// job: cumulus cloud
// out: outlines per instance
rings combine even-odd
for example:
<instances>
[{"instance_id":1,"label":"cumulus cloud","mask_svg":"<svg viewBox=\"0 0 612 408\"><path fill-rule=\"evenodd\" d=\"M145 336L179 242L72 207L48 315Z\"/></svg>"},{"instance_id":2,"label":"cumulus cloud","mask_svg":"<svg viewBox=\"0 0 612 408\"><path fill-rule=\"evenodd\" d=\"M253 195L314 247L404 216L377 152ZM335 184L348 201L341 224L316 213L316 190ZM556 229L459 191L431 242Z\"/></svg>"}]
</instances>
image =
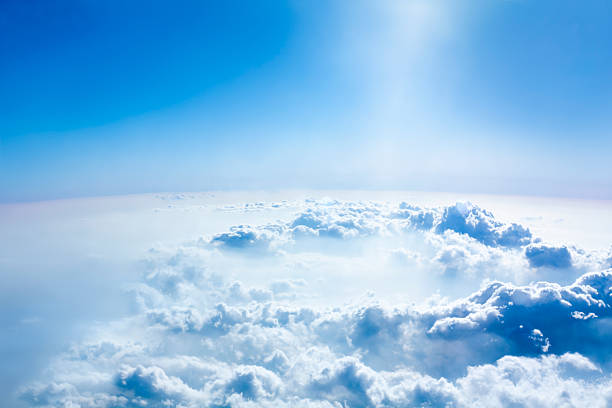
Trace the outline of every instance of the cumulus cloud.
<instances>
[{"instance_id":1,"label":"cumulus cloud","mask_svg":"<svg viewBox=\"0 0 612 408\"><path fill-rule=\"evenodd\" d=\"M89 335L53 361L44 378L20 391L21 399L31 406L130 407L380 407L430 406L451 407L523 406L605 406L612 402L611 358L612 354L612 269L584 273L569 285L544 280L522 284L486 279L479 289L452 301L435 295L422 302L401 305L372 295L363 301L336 304L316 302L317 283L294 275L279 278L267 272L272 262L294 262L301 253L323 253L329 250L329 242L351 243L376 237L384 240L374 256L387 256L396 265L409 268L427 264L445 280L451 275L460 280L489 269L571 268L576 261L593 267L601 264L571 247L551 247L534 241L528 228L496 220L491 213L468 203L437 209L425 209L405 204L348 203L328 200L310 203L289 221L261 226L239 226L203 240L167 250L151 250L143 264L142 280L126 292L136 300L134 314L116 321L96 324ZM266 258L264 277L246 284L260 258ZM355 254L344 250L332 255L346 264ZM230 273L245 268L242 281ZM416 234L414 240L400 241L405 234Z\"/></svg>"},{"instance_id":2,"label":"cumulus cloud","mask_svg":"<svg viewBox=\"0 0 612 408\"><path fill-rule=\"evenodd\" d=\"M290 221L258 226L241 225L202 241L202 245L246 255L271 255L305 253L353 255L366 251L380 239L394 240L399 244L388 253L396 267L413 266L435 272L475 277L516 277L523 273L527 259L521 249L534 241L528 228L514 223L505 223L496 219L492 213L470 203L457 203L448 207L430 208L417 207L406 203L347 202L332 200L307 201Z\"/></svg>"},{"instance_id":3,"label":"cumulus cloud","mask_svg":"<svg viewBox=\"0 0 612 408\"><path fill-rule=\"evenodd\" d=\"M579 352L601 363L607 362L610 357L612 350L606 343L612 335L610 315L610 288L612 284L612 271L585 274L569 287L547 282L538 282L528 286L517 286L494 282L467 298L454 303L432 314L434 322L428 332L432 339L441 339L445 342L469 342L472 350L477 351L479 343L489 344L487 350L478 350L476 358L497 358L503 354L524 355L535 355L545 353Z\"/></svg>"},{"instance_id":4,"label":"cumulus cloud","mask_svg":"<svg viewBox=\"0 0 612 408\"><path fill-rule=\"evenodd\" d=\"M561 268L568 268L572 266L572 258L570 252L566 246L558 247L554 247L541 244L537 244L535 245L531 245L525 248L525 255L529 262L530 266L538 268L538 267Z\"/></svg>"},{"instance_id":5,"label":"cumulus cloud","mask_svg":"<svg viewBox=\"0 0 612 408\"><path fill-rule=\"evenodd\" d=\"M489 246L511 248L525 246L531 242L532 235L529 229L514 223L509 224L496 220L492 213L470 203L457 203L448 207L436 208L423 208L403 203L398 205L370 202L343 202L335 201L312 202L289 222L280 224L272 224L261 227L239 226L235 227L229 232L216 235L211 240L212 244L236 248L267 247L272 240L296 240L313 237L343 239L361 238L380 235L395 235L407 229L429 231L442 234L446 231L452 231L469 236L475 240Z\"/></svg>"},{"instance_id":6,"label":"cumulus cloud","mask_svg":"<svg viewBox=\"0 0 612 408\"><path fill-rule=\"evenodd\" d=\"M247 249L251 250L264 251L274 249L274 244L279 245L281 240L282 227L273 225L268 225L260 228L252 228L248 226L240 226L232 227L230 231L216 235L211 239L210 243L224 249L235 250L243 250Z\"/></svg>"},{"instance_id":7,"label":"cumulus cloud","mask_svg":"<svg viewBox=\"0 0 612 408\"><path fill-rule=\"evenodd\" d=\"M515 223L509 224L505 224L496 220L492 213L473 205L464 203L458 203L444 209L435 229L439 233L450 230L467 235L489 246L516 247L524 246L531 241L532 235L529 229Z\"/></svg>"},{"instance_id":8,"label":"cumulus cloud","mask_svg":"<svg viewBox=\"0 0 612 408\"><path fill-rule=\"evenodd\" d=\"M596 253L569 246L554 246L542 243L539 238L534 238L529 228L522 225L497 219L492 212L470 203L457 203L449 206L428 208L403 203L351 202L333 200L307 201L301 205L292 202L290 208L300 208L289 221L257 226L241 225L202 241L203 245L246 255L314 253L321 254L357 255L376 243L377 239L385 239L398 243L386 253L395 267L404 266L452 276L461 275L475 279L481 278L506 279L525 283L532 280L553 278L546 270L565 269L564 282L568 282L585 272L609 267L609 253Z\"/></svg>"},{"instance_id":9,"label":"cumulus cloud","mask_svg":"<svg viewBox=\"0 0 612 408\"><path fill-rule=\"evenodd\" d=\"M529 406L554 406L564 401L577 402L587 397L595 403L603 403L610 394L610 382L603 373L610 358L610 291L612 276L611 271L587 274L568 287L545 281L522 287L493 281L470 296L451 302L433 299L428 304L394 307L375 302L369 305L349 305L334 309L286 306L269 301L254 301L234 306L219 302L215 307L190 306L190 299L168 295L157 308L148 308L139 315L105 329L105 336L118 339L124 331L132 331L128 341L83 343L59 359L52 368L55 378L51 384L32 386L22 391L22 398L33 405L48 406L168 406L344 406L359 407L382 406L485 406L514 403ZM489 386L492 378L496 380L490 392L475 392ZM584 390L590 387L595 393L586 395Z\"/></svg>"},{"instance_id":10,"label":"cumulus cloud","mask_svg":"<svg viewBox=\"0 0 612 408\"><path fill-rule=\"evenodd\" d=\"M193 388L178 378L167 374L161 367L125 367L115 378L117 395L84 392L66 384L56 384L28 391L29 401L42 406L64 406L77 405L87 407L179 406L186 407L211 406L254 407L258 406L271 407L399 407L412 406L457 407L521 406L530 407L587 406L607 406L612 400L612 381L591 362L578 354L566 354L559 356L548 356L533 358L506 356L492 364L470 367L465 375L453 381L442 378L438 379L406 369L391 371L375 371L354 357L344 357L321 361L313 361L306 367L298 363L301 374L291 373L292 377L283 379L262 367L252 366L238 366L224 373L222 369L200 389Z\"/></svg>"}]
</instances>

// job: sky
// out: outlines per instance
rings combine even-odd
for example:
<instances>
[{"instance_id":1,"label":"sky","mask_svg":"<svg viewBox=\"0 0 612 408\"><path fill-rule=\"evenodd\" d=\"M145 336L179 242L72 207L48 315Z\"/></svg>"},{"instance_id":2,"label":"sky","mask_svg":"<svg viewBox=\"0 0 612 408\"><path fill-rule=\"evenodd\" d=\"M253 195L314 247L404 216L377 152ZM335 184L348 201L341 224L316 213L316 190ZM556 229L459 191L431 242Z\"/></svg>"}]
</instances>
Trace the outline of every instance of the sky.
<instances>
[{"instance_id":1,"label":"sky","mask_svg":"<svg viewBox=\"0 0 612 408\"><path fill-rule=\"evenodd\" d=\"M101 1L29 2L6 0L0 6L0 202L48 200L58 198L169 191L308 188L339 189L395 189L560 196L582 198L612 198L611 164L612 78L612 5L607 1L534 1L512 0L478 1L305 1L221 2Z\"/></svg>"}]
</instances>

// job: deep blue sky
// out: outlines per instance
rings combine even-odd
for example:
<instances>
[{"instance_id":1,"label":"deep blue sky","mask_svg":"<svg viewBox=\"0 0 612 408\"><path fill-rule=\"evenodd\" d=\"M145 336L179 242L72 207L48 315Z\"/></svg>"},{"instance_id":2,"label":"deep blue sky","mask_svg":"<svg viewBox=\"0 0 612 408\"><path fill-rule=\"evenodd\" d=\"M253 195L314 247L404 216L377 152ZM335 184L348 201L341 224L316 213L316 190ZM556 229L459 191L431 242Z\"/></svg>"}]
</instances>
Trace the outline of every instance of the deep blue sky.
<instances>
[{"instance_id":1,"label":"deep blue sky","mask_svg":"<svg viewBox=\"0 0 612 408\"><path fill-rule=\"evenodd\" d=\"M163 191L247 188L393 188L612 198L612 27L612 4L608 1L531 1L511 0L371 2L277 1L177 1L4 1L0 5L0 201L38 200L66 197Z\"/></svg>"}]
</instances>

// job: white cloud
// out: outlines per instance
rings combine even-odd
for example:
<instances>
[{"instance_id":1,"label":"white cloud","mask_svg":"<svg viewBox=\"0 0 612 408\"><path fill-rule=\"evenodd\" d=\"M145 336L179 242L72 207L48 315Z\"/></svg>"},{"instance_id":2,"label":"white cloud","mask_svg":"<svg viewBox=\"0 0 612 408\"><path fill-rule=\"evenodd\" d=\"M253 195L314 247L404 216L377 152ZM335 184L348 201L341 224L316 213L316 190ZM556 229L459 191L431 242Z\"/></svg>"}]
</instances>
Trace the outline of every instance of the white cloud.
<instances>
[{"instance_id":1,"label":"white cloud","mask_svg":"<svg viewBox=\"0 0 612 408\"><path fill-rule=\"evenodd\" d=\"M612 328L611 300L612 270L586 273L569 285L548 281L520 284L487 279L479 290L452 301L435 296L417 304L399 304L374 295L364 300L336 304L314 302L321 287L315 279L297 274L278 277L273 272L316 255L335 265L358 265L365 260L384 269L394 262L397 268L438 270L434 281L480 281L484 277L534 275L533 258L524 254L542 250L546 258L558 259L558 251L533 240L527 228L496 220L491 213L467 203L436 209L388 204L327 201L310 203L290 221L261 226L244 226L169 250L151 250L145 263L141 282L128 289L137 306L133 315L92 327L90 335L53 361L46 376L20 392L28 405L53 407L216 406L391 407L414 406L605 406L611 395L610 367ZM601 266L608 256L563 247L581 268ZM368 269L370 276L383 276L384 270ZM350 272L346 281L330 280L332 285L356 279ZM416 279L416 271L404 279Z\"/></svg>"}]
</instances>

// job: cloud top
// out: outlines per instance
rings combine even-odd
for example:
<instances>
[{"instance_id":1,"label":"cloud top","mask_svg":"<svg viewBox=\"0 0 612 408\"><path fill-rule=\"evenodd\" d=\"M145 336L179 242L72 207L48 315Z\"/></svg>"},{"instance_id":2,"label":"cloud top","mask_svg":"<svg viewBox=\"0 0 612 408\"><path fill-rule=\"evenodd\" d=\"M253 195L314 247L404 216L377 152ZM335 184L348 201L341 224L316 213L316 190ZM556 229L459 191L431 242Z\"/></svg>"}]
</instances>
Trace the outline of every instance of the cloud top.
<instances>
[{"instance_id":1,"label":"cloud top","mask_svg":"<svg viewBox=\"0 0 612 408\"><path fill-rule=\"evenodd\" d=\"M151 250L141 280L126 292L134 301L134 313L120 320L95 324L90 333L54 360L44 377L20 391L22 401L31 406L58 407L74 406L87 407L372 407L605 406L612 403L612 383L610 379L612 354L612 270L582 271L576 265L603 265L606 261L571 247L554 247L536 241L527 227L499 221L489 212L474 205L461 203L433 210L409 205L329 201L311 202L288 221L257 226L241 225L208 238L167 250ZM497 279L483 280L478 290L451 300L436 296L413 304L395 303L375 295L336 305L315 302L318 281L293 275L280 278L265 273L255 282L254 275L280 264L288 268L298 267L307 261L335 260L333 265L351 265L359 254L354 245L380 238L366 249L403 265L427 264L440 269L439 278L457 284L467 280L474 270L512 267L527 271L571 269L580 275L575 281L564 284L547 279L520 284ZM391 263L380 262L378 268L390 267ZM408 247L396 248L397 241Z\"/></svg>"}]
</instances>

